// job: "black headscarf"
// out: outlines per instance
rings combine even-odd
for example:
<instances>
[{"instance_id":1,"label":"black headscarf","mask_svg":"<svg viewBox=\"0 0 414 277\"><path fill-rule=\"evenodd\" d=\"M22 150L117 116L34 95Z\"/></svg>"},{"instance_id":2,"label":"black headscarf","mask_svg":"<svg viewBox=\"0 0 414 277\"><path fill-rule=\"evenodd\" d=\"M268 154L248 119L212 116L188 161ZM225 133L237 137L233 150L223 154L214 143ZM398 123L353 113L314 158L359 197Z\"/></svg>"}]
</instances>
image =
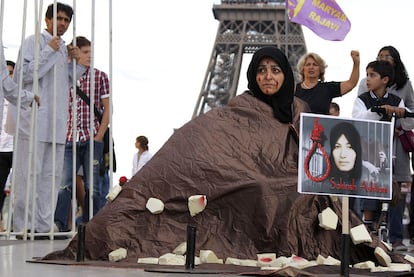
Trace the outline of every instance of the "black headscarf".
<instances>
[{"instance_id":1,"label":"black headscarf","mask_svg":"<svg viewBox=\"0 0 414 277\"><path fill-rule=\"evenodd\" d=\"M248 87L255 97L263 101L272 107L275 118L284 123L292 123L292 106L294 95L294 89L295 83L292 70L287 58L282 51L275 47L271 46L266 46L256 51L253 56L247 71ZM279 91L272 95L267 95L262 92L256 80L257 71L260 61L264 58L271 58L280 66L284 75L284 82Z\"/></svg>"}]
</instances>

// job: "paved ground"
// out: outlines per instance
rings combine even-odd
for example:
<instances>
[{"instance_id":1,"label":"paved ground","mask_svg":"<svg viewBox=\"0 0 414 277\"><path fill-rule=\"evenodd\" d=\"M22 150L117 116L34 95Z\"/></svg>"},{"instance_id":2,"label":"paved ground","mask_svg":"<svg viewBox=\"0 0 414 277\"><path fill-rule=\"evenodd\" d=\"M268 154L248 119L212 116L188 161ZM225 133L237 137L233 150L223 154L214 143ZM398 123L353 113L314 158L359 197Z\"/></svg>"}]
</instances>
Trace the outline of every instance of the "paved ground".
<instances>
[{"instance_id":1,"label":"paved ground","mask_svg":"<svg viewBox=\"0 0 414 277\"><path fill-rule=\"evenodd\" d=\"M90 277L111 277L115 276L132 277L162 277L173 276L177 277L186 276L190 274L178 273L169 273L149 272L136 268L118 268L90 266L57 265L34 263L27 262L36 257L41 257L55 250L63 249L67 244L69 240L51 241L47 240L39 241L2 240L0 237L0 276L15 277L57 277L71 277L75 276ZM198 275L207 277L218 276L234 276L236 275L216 274L209 274L202 273L198 274L191 274L193 277Z\"/></svg>"}]
</instances>

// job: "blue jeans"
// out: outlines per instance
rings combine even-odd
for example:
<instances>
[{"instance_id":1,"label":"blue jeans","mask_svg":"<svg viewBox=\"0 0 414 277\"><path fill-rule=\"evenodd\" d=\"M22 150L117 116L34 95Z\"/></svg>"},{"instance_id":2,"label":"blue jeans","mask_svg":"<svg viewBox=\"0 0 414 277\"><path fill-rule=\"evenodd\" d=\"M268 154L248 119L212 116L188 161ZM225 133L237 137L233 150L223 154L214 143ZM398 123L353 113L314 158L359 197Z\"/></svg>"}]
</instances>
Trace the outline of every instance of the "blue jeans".
<instances>
[{"instance_id":1,"label":"blue jeans","mask_svg":"<svg viewBox=\"0 0 414 277\"><path fill-rule=\"evenodd\" d=\"M71 211L72 188L73 176L73 146L72 142L67 142L65 146L63 173L63 177L61 187L58 193L58 199L55 214L55 222L60 231L68 231L68 225L69 215ZM84 174L83 177L86 191L85 198L85 209L83 210L82 221L87 223L89 220L89 185L90 163L89 155L90 149L90 142L80 142L76 143L76 168L75 172L77 172L82 165ZM103 142L94 141L93 148L93 216L97 213L101 207L101 185L99 173L100 171L100 162L102 158L103 148Z\"/></svg>"},{"instance_id":2,"label":"blue jeans","mask_svg":"<svg viewBox=\"0 0 414 277\"><path fill-rule=\"evenodd\" d=\"M109 190L109 173L108 169L106 169L103 175L102 177L102 175L99 177L101 190L101 209L106 203L106 195L108 194Z\"/></svg>"},{"instance_id":3,"label":"blue jeans","mask_svg":"<svg viewBox=\"0 0 414 277\"><path fill-rule=\"evenodd\" d=\"M389 241L393 244L397 242L402 242L403 238L403 216L405 208L405 197L401 197L401 182L398 182L398 186L395 186L395 183L393 183L393 197L395 197L394 194L399 198L394 205L390 204L389 213Z\"/></svg>"},{"instance_id":4,"label":"blue jeans","mask_svg":"<svg viewBox=\"0 0 414 277\"><path fill-rule=\"evenodd\" d=\"M389 213L389 240L392 244L403 240L403 223L402 223L405 204L405 202L401 201L394 207L393 208L390 204Z\"/></svg>"}]
</instances>

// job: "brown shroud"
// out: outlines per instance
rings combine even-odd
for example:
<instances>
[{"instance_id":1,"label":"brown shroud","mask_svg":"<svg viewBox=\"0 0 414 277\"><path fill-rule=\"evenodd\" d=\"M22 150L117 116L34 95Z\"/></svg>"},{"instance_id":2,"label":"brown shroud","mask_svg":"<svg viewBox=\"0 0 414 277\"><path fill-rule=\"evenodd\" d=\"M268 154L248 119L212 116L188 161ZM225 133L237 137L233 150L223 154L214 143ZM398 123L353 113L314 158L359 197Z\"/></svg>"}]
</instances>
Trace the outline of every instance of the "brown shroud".
<instances>
[{"instance_id":1,"label":"brown shroud","mask_svg":"<svg viewBox=\"0 0 414 277\"><path fill-rule=\"evenodd\" d=\"M272 252L280 256L298 255L308 259L315 259L319 254L340 258L341 225L334 231L327 231L318 227L317 214L329 205L341 216L340 205L325 196L298 195L297 190L297 169L298 147L289 130L289 126L274 119L271 108L247 93L232 98L226 107L215 109L192 120L176 131L143 169L128 182L115 200L104 207L86 226L85 258L91 260L107 260L110 252L121 247L128 249L127 262L136 262L139 257L157 257L170 252L186 239L187 223L197 226L196 256L201 249L212 249L222 260L228 257L256 259L256 253ZM351 247L351 263L374 259L373 251L379 240L375 240L371 245L366 244ZM206 210L192 218L188 209L188 196L206 194L208 202ZM48 254L44 259L75 259L77 242L75 237L64 250ZM165 208L162 214L153 215L144 207L151 196L164 201ZM300 112L307 111L307 105L296 97L293 104L294 124L299 131ZM356 216L351 215L351 225L360 223Z\"/></svg>"}]
</instances>

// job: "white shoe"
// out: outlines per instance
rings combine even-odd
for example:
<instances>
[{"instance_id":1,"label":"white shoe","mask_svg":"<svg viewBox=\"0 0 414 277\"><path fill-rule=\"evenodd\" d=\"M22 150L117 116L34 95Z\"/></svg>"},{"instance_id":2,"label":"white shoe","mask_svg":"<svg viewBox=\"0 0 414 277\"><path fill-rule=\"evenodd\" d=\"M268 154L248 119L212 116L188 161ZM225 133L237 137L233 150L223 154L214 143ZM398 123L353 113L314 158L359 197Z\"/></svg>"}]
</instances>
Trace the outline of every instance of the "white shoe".
<instances>
[{"instance_id":1,"label":"white shoe","mask_svg":"<svg viewBox=\"0 0 414 277\"><path fill-rule=\"evenodd\" d=\"M56 233L60 232L59 228L56 224L55 222L53 225L53 229L54 233Z\"/></svg>"}]
</instances>

